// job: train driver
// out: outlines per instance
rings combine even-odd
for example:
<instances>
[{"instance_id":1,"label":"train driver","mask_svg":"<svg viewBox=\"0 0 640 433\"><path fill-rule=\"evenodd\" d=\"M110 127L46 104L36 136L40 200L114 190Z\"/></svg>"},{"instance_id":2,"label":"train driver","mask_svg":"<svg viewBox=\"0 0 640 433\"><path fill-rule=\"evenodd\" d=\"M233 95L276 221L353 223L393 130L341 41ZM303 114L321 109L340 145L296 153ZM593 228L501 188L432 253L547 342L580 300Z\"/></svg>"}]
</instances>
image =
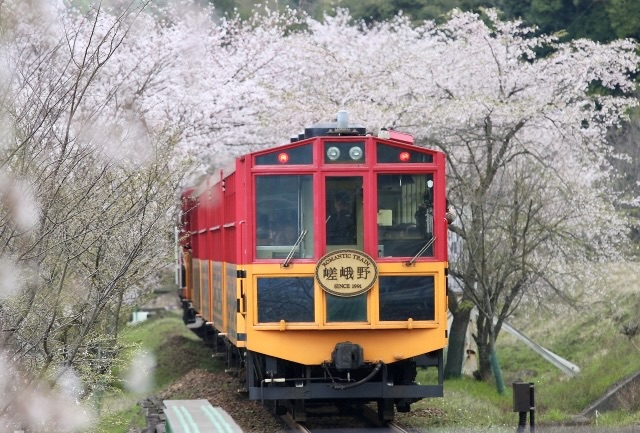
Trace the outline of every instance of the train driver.
<instances>
[{"instance_id":1,"label":"train driver","mask_svg":"<svg viewBox=\"0 0 640 433\"><path fill-rule=\"evenodd\" d=\"M294 245L298 237L297 229L293 222L287 221L283 225L278 231L275 238L276 245Z\"/></svg>"},{"instance_id":2,"label":"train driver","mask_svg":"<svg viewBox=\"0 0 640 433\"><path fill-rule=\"evenodd\" d=\"M350 200L346 192L341 191L336 194L333 202L334 210L329 216L326 221L327 229L327 244L332 245L351 245L355 244L355 230L354 219L349 207Z\"/></svg>"}]
</instances>

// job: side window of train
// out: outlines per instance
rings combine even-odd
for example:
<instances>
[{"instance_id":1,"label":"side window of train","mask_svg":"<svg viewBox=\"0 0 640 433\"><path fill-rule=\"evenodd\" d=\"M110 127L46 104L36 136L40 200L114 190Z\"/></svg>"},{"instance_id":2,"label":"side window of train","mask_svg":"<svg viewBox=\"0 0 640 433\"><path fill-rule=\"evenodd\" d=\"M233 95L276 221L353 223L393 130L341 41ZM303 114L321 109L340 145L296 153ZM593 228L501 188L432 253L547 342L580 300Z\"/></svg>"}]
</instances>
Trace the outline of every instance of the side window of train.
<instances>
[{"instance_id":1,"label":"side window of train","mask_svg":"<svg viewBox=\"0 0 640 433\"><path fill-rule=\"evenodd\" d=\"M263 175L255 177L255 195L256 211L255 220L256 258L263 259L284 259L295 246L293 258L313 258L314 247L313 202L313 184L311 175ZM301 236L300 242L295 245Z\"/></svg>"},{"instance_id":2,"label":"side window of train","mask_svg":"<svg viewBox=\"0 0 640 433\"><path fill-rule=\"evenodd\" d=\"M378 228L378 257L412 257L419 253L429 242L433 236L433 174L377 174L377 184L378 214L377 218ZM429 246L422 252L421 256L433 256L433 247Z\"/></svg>"},{"instance_id":3,"label":"side window of train","mask_svg":"<svg viewBox=\"0 0 640 433\"><path fill-rule=\"evenodd\" d=\"M326 193L325 199L326 215L326 236L327 252L342 248L356 249L362 251L364 243L363 216L362 189L363 181L361 176L339 177L326 177L325 189Z\"/></svg>"}]
</instances>

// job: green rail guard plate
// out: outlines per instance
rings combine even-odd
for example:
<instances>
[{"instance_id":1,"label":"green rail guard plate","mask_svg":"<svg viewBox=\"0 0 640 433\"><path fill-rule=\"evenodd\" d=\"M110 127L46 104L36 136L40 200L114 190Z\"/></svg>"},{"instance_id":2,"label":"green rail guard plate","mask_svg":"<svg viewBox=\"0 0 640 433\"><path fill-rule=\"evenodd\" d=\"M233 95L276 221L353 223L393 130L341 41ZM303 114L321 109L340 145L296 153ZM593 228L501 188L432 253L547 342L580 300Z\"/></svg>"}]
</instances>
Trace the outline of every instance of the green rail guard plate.
<instances>
[{"instance_id":1,"label":"green rail guard plate","mask_svg":"<svg viewBox=\"0 0 640 433\"><path fill-rule=\"evenodd\" d=\"M214 407L205 399L198 400L163 400L164 412L166 419L166 433L242 433L241 429L227 413L219 407Z\"/></svg>"}]
</instances>

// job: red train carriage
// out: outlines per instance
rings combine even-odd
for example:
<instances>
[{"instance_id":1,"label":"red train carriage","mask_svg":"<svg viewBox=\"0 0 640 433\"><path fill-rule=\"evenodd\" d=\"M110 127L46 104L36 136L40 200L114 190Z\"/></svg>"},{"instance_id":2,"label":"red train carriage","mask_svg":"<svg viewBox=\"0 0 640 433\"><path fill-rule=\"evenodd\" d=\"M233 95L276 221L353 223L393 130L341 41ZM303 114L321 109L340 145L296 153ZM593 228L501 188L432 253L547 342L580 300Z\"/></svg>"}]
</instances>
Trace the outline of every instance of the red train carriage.
<instances>
[{"instance_id":1,"label":"red train carriage","mask_svg":"<svg viewBox=\"0 0 640 433\"><path fill-rule=\"evenodd\" d=\"M447 343L447 233L445 187L445 156L440 152L415 146L410 135L383 130L378 136L367 135L363 127L347 123L346 112L339 112L337 122L313 125L296 142L242 156L231 166L183 193L180 245L184 267L181 295L187 324L226 343L227 362L239 372L251 399L273 401L276 408L287 407L299 421L305 418L305 403L319 400L352 403L377 402L380 419L393 419L394 409L408 412L411 403L426 397L443 396L443 349ZM415 382L417 367L436 366L433 384L419 384Z\"/></svg>"}]
</instances>

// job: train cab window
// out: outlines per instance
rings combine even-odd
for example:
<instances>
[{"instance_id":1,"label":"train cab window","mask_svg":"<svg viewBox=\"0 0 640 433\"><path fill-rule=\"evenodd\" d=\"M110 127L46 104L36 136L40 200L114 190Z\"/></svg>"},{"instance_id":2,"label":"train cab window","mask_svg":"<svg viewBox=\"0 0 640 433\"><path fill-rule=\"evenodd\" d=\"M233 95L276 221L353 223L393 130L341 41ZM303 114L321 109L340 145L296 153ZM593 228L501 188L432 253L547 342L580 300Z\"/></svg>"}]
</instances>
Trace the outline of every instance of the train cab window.
<instances>
[{"instance_id":1,"label":"train cab window","mask_svg":"<svg viewBox=\"0 0 640 433\"><path fill-rule=\"evenodd\" d=\"M378 210L377 222L378 228L378 257L398 257L433 256L433 174L402 174L378 174L377 179L377 188Z\"/></svg>"},{"instance_id":2,"label":"train cab window","mask_svg":"<svg viewBox=\"0 0 640 433\"><path fill-rule=\"evenodd\" d=\"M363 182L361 176L352 176L348 177L326 177L326 195L325 199L326 213L326 243L328 252L343 248L363 250L364 238L363 220L362 189Z\"/></svg>"},{"instance_id":3,"label":"train cab window","mask_svg":"<svg viewBox=\"0 0 640 433\"><path fill-rule=\"evenodd\" d=\"M312 175L262 175L255 178L255 196L256 210L255 221L256 259L283 259L293 250L293 258L313 258L314 245L313 204Z\"/></svg>"},{"instance_id":4,"label":"train cab window","mask_svg":"<svg viewBox=\"0 0 640 433\"><path fill-rule=\"evenodd\" d=\"M338 249L352 249L363 251L364 239L363 209L362 194L363 180L361 176L340 177L336 176L325 178L326 234L326 252L334 251ZM326 294L326 322L367 322L367 293L351 297L342 297Z\"/></svg>"},{"instance_id":5,"label":"train cab window","mask_svg":"<svg viewBox=\"0 0 640 433\"><path fill-rule=\"evenodd\" d=\"M377 154L377 162L382 164L387 163L397 164L398 163L432 163L434 159L432 155L423 151L413 150L407 150L403 148L388 145L380 143L378 143L376 148Z\"/></svg>"},{"instance_id":6,"label":"train cab window","mask_svg":"<svg viewBox=\"0 0 640 433\"><path fill-rule=\"evenodd\" d=\"M313 149L311 144L283 149L279 149L263 155L256 156L255 161L255 165L290 165L313 164Z\"/></svg>"}]
</instances>

